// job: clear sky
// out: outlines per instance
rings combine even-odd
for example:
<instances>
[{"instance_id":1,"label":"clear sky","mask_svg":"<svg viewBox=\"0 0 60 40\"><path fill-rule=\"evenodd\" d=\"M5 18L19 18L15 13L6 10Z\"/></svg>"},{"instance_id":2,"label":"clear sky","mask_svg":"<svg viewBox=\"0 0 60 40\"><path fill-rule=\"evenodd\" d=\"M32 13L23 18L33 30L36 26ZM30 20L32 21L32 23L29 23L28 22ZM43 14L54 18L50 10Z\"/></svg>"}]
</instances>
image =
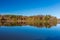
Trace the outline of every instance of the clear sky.
<instances>
[{"instance_id":1,"label":"clear sky","mask_svg":"<svg viewBox=\"0 0 60 40\"><path fill-rule=\"evenodd\" d=\"M23 15L27 16L36 15L47 15L45 14L55 16L58 18L60 18L60 0L0 0L0 14L7 15L5 14L9 14L12 15L10 14L19 15Z\"/></svg>"}]
</instances>

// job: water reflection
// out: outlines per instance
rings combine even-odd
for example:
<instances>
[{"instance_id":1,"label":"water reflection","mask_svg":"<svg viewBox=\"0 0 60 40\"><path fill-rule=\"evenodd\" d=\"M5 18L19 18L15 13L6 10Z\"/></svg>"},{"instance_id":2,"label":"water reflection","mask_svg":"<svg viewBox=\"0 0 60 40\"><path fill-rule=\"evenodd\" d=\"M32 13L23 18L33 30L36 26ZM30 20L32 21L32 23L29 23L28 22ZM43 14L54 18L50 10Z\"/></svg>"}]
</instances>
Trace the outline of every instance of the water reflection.
<instances>
[{"instance_id":1,"label":"water reflection","mask_svg":"<svg viewBox=\"0 0 60 40\"><path fill-rule=\"evenodd\" d=\"M45 27L49 28L53 26L56 26L57 23L46 23L48 22L44 23L36 23L32 22L34 23L22 22L6 22L6 21L2 19L1 23L0 21L0 26L25 26L26 25L39 27Z\"/></svg>"}]
</instances>

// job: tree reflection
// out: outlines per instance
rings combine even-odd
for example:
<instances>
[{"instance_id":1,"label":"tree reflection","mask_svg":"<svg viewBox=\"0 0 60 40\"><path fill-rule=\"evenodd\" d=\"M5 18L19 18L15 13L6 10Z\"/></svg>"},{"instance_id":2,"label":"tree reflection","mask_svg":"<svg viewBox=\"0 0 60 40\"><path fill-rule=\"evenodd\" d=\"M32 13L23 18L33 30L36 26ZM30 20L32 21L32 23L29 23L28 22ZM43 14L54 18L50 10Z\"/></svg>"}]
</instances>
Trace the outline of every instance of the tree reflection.
<instances>
[{"instance_id":1,"label":"tree reflection","mask_svg":"<svg viewBox=\"0 0 60 40\"><path fill-rule=\"evenodd\" d=\"M57 24L49 23L33 23L21 22L17 23L19 22L15 23L9 23L4 21L3 23L3 20L0 24L0 26L21 26L28 25L38 27L44 27L49 28L56 25Z\"/></svg>"}]
</instances>

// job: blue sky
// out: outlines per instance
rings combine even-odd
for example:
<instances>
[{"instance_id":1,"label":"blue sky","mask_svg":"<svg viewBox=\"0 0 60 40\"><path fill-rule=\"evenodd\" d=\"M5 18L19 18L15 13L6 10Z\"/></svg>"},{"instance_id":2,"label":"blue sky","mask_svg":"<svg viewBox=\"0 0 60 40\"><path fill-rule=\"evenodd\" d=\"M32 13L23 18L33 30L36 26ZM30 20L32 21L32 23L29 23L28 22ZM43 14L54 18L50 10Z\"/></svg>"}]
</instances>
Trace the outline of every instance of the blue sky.
<instances>
[{"instance_id":1,"label":"blue sky","mask_svg":"<svg viewBox=\"0 0 60 40\"><path fill-rule=\"evenodd\" d=\"M7 14L12 15L10 14L17 15L23 15L27 16L36 15L47 15L45 14L55 16L58 18L60 18L60 0L0 0L0 14L5 15Z\"/></svg>"}]
</instances>

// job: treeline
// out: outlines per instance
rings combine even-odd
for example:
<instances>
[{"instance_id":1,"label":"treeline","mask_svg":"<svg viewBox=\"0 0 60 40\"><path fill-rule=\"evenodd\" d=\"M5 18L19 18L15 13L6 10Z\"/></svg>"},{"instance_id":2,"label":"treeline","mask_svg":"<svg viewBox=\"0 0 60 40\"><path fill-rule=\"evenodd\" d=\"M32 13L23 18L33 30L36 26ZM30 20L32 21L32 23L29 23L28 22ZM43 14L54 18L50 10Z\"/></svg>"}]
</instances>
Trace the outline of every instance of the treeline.
<instances>
[{"instance_id":1,"label":"treeline","mask_svg":"<svg viewBox=\"0 0 60 40\"><path fill-rule=\"evenodd\" d=\"M22 16L22 15L0 15L0 25L10 25L11 24L11 25L18 25L18 24L21 25L21 24L24 24L24 23L28 25L47 25L47 24L50 24L50 25L56 25L57 24L57 18L53 16L50 15L37 15L37 16ZM49 25L48 25L49 26Z\"/></svg>"}]
</instances>

